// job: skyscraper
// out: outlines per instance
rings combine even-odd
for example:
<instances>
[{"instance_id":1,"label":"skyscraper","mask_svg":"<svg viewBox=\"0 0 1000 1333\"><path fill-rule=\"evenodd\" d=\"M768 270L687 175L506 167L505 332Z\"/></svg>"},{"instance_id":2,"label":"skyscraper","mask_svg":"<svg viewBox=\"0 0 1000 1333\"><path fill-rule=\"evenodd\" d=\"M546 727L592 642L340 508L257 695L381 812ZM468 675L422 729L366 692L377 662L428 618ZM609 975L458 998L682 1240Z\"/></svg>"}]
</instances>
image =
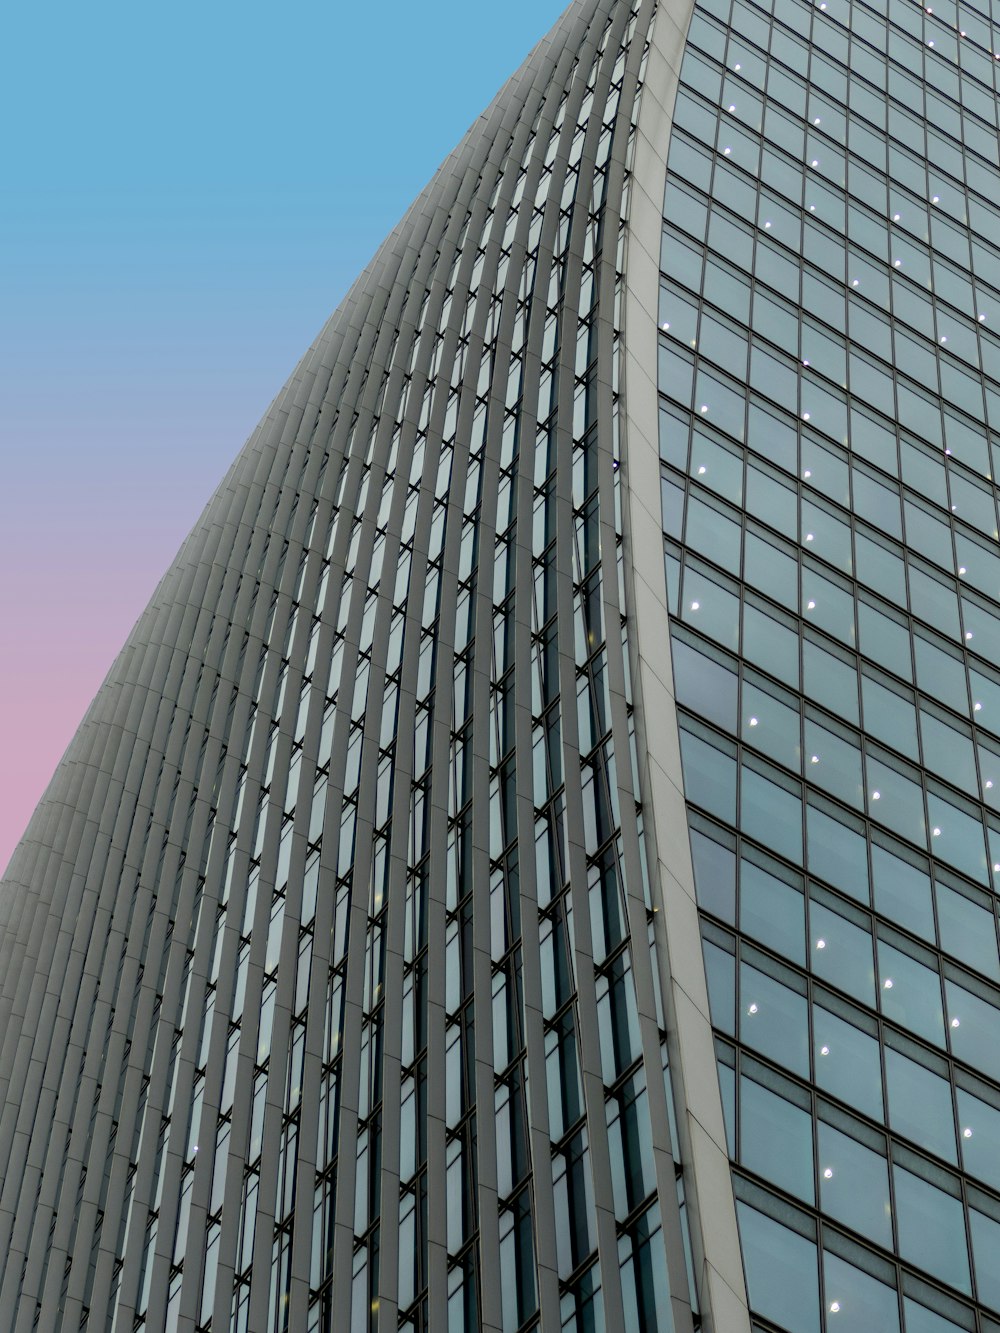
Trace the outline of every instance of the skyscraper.
<instances>
[{"instance_id":1,"label":"skyscraper","mask_svg":"<svg viewBox=\"0 0 1000 1333\"><path fill-rule=\"evenodd\" d=\"M994 452L1000 445L1000 223L996 84L1000 45L985 7L860 0L577 0L482 116L383 246L273 403L155 593L65 756L0 889L0 1325L16 1330L480 1330L993 1333L1000 1329L1000 961L994 891L1000 882L1000 595Z\"/></svg>"}]
</instances>

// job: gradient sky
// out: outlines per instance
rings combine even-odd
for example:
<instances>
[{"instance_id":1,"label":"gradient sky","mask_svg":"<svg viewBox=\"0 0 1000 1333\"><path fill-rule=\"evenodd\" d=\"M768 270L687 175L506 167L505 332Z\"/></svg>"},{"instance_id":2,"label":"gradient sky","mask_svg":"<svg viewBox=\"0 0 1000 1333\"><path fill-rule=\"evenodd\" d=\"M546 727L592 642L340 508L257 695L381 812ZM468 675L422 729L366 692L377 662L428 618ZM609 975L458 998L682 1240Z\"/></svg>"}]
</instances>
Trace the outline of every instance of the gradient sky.
<instances>
[{"instance_id":1,"label":"gradient sky","mask_svg":"<svg viewBox=\"0 0 1000 1333\"><path fill-rule=\"evenodd\" d=\"M53 4L7 6L0 27L0 471L0 871L7 860L106 671L204 502L294 365L385 235L470 123L563 9L565 0L507 0L496 6L461 0L382 0L378 5L336 0L200 0L156 8L109 0L88 7L57 0Z\"/></svg>"}]
</instances>

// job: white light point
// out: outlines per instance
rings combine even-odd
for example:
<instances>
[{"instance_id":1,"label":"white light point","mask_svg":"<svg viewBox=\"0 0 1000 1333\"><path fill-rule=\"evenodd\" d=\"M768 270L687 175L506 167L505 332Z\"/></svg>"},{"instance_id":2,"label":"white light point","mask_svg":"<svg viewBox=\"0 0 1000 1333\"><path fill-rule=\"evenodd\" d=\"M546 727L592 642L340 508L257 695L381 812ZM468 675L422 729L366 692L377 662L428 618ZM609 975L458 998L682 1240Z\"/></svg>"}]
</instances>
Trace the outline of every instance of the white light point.
<instances>
[{"instance_id":1,"label":"white light point","mask_svg":"<svg viewBox=\"0 0 1000 1333\"><path fill-rule=\"evenodd\" d=\"M832 1169L826 1168L823 1172L824 1179L832 1179L833 1175Z\"/></svg>"},{"instance_id":2,"label":"white light point","mask_svg":"<svg viewBox=\"0 0 1000 1333\"><path fill-rule=\"evenodd\" d=\"M705 475L707 470L705 466L703 465L698 467L698 475Z\"/></svg>"},{"instance_id":3,"label":"white light point","mask_svg":"<svg viewBox=\"0 0 1000 1333\"><path fill-rule=\"evenodd\" d=\"M950 1026L954 1029L960 1028L960 1020L956 1017L951 1020Z\"/></svg>"},{"instance_id":4,"label":"white light point","mask_svg":"<svg viewBox=\"0 0 1000 1333\"><path fill-rule=\"evenodd\" d=\"M816 948L822 950L826 948L826 941L823 939L818 939L816 943Z\"/></svg>"},{"instance_id":5,"label":"white light point","mask_svg":"<svg viewBox=\"0 0 1000 1333\"><path fill-rule=\"evenodd\" d=\"M891 990L895 984L891 978L887 978L883 984L883 989L887 990Z\"/></svg>"},{"instance_id":6,"label":"white light point","mask_svg":"<svg viewBox=\"0 0 1000 1333\"><path fill-rule=\"evenodd\" d=\"M973 1132L971 1128L967 1127L963 1129L963 1139L969 1139L973 1136Z\"/></svg>"},{"instance_id":7,"label":"white light point","mask_svg":"<svg viewBox=\"0 0 1000 1333\"><path fill-rule=\"evenodd\" d=\"M755 717L751 717L749 720L750 727L754 727L758 726L758 719Z\"/></svg>"},{"instance_id":8,"label":"white light point","mask_svg":"<svg viewBox=\"0 0 1000 1333\"><path fill-rule=\"evenodd\" d=\"M813 600L809 600L807 603L807 610L813 610L816 606L816 602Z\"/></svg>"},{"instance_id":9,"label":"white light point","mask_svg":"<svg viewBox=\"0 0 1000 1333\"><path fill-rule=\"evenodd\" d=\"M840 1312L841 1306L839 1301L833 1301L830 1305L829 1309L831 1313L835 1313Z\"/></svg>"},{"instance_id":10,"label":"white light point","mask_svg":"<svg viewBox=\"0 0 1000 1333\"><path fill-rule=\"evenodd\" d=\"M700 603L697 601L693 601L691 604L691 610L697 612L700 608Z\"/></svg>"},{"instance_id":11,"label":"white light point","mask_svg":"<svg viewBox=\"0 0 1000 1333\"><path fill-rule=\"evenodd\" d=\"M752 1003L748 1009L748 1014L755 1015L758 1011L758 1007L756 1003Z\"/></svg>"},{"instance_id":12,"label":"white light point","mask_svg":"<svg viewBox=\"0 0 1000 1333\"><path fill-rule=\"evenodd\" d=\"M941 834L941 829L938 827L933 827L932 833L934 837L939 837Z\"/></svg>"},{"instance_id":13,"label":"white light point","mask_svg":"<svg viewBox=\"0 0 1000 1333\"><path fill-rule=\"evenodd\" d=\"M820 1049L820 1055L825 1056L829 1054L830 1050L829 1045L823 1045Z\"/></svg>"}]
</instances>

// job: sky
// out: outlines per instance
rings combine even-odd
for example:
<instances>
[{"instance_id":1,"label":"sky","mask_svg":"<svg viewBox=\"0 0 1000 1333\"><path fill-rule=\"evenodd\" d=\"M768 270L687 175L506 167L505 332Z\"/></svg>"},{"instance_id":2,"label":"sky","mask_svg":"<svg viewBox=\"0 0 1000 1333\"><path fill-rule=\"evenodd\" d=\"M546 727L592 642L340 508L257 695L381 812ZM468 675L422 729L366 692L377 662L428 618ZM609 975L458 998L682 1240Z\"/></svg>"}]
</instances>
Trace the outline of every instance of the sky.
<instances>
[{"instance_id":1,"label":"sky","mask_svg":"<svg viewBox=\"0 0 1000 1333\"><path fill-rule=\"evenodd\" d=\"M496 7L456 0L383 0L377 5L339 0L182 0L160 7L106 0L87 6L56 0L53 4L8 6L0 22L0 452L0 861L1 871L111 663L213 489L300 357L384 237L469 125L561 12L565 0L508 0Z\"/></svg>"}]
</instances>

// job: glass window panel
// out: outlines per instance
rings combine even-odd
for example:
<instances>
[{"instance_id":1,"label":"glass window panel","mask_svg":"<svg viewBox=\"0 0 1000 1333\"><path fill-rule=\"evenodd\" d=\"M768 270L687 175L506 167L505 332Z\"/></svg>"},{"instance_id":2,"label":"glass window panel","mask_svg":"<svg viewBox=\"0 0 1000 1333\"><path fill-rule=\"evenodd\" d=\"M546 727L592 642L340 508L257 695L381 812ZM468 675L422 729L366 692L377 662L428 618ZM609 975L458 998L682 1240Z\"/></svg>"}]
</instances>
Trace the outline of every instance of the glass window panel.
<instances>
[{"instance_id":1,"label":"glass window panel","mask_svg":"<svg viewBox=\"0 0 1000 1333\"><path fill-rule=\"evenodd\" d=\"M825 631L850 648L855 645L854 600L851 593L818 574L813 568L806 566L802 572L802 614L806 622Z\"/></svg>"},{"instance_id":2,"label":"glass window panel","mask_svg":"<svg viewBox=\"0 0 1000 1333\"><path fill-rule=\"evenodd\" d=\"M859 581L871 588L895 605L905 605L906 594L905 565L901 553L892 550L881 542L877 542L859 530L856 534L857 562L857 576Z\"/></svg>"},{"instance_id":3,"label":"glass window panel","mask_svg":"<svg viewBox=\"0 0 1000 1333\"><path fill-rule=\"evenodd\" d=\"M946 1080L896 1050L887 1047L885 1051L886 1075L890 1127L948 1162L956 1162L955 1134L950 1085Z\"/></svg>"},{"instance_id":4,"label":"glass window panel","mask_svg":"<svg viewBox=\"0 0 1000 1333\"><path fill-rule=\"evenodd\" d=\"M703 366L698 368L694 403L695 411L713 426L725 432L741 442L744 437L744 423L746 402L744 394L738 390L736 386L707 371Z\"/></svg>"},{"instance_id":5,"label":"glass window panel","mask_svg":"<svg viewBox=\"0 0 1000 1333\"><path fill-rule=\"evenodd\" d=\"M821 1333L816 1244L740 1201L737 1208L750 1303L755 1312L784 1328L800 1333Z\"/></svg>"},{"instance_id":6,"label":"glass window panel","mask_svg":"<svg viewBox=\"0 0 1000 1333\"><path fill-rule=\"evenodd\" d=\"M971 1289L962 1202L897 1165L894 1170L900 1252L903 1259L960 1291L971 1294Z\"/></svg>"},{"instance_id":7,"label":"glass window panel","mask_svg":"<svg viewBox=\"0 0 1000 1333\"><path fill-rule=\"evenodd\" d=\"M956 1088L959 1128L959 1139L964 1167L967 1172L996 1189L1000 1189L1000 1110L961 1088Z\"/></svg>"},{"instance_id":8,"label":"glass window panel","mask_svg":"<svg viewBox=\"0 0 1000 1333\"><path fill-rule=\"evenodd\" d=\"M703 952L705 963L712 1023L717 1028L729 1035L735 1035L735 957L706 939L703 943Z\"/></svg>"},{"instance_id":9,"label":"glass window panel","mask_svg":"<svg viewBox=\"0 0 1000 1333\"><path fill-rule=\"evenodd\" d=\"M740 1082L740 1111L741 1161L750 1170L809 1203L814 1203L812 1118L809 1113L745 1075Z\"/></svg>"},{"instance_id":10,"label":"glass window panel","mask_svg":"<svg viewBox=\"0 0 1000 1333\"><path fill-rule=\"evenodd\" d=\"M739 611L740 605L738 597L714 580L687 566L684 573L683 598L681 612L683 619L704 634L734 651L739 644Z\"/></svg>"},{"instance_id":11,"label":"glass window panel","mask_svg":"<svg viewBox=\"0 0 1000 1333\"><path fill-rule=\"evenodd\" d=\"M783 533L795 531L797 499L796 493L792 486L751 464L747 473L747 511L763 522Z\"/></svg>"},{"instance_id":12,"label":"glass window panel","mask_svg":"<svg viewBox=\"0 0 1000 1333\"><path fill-rule=\"evenodd\" d=\"M740 929L790 960L801 964L805 963L805 922L804 899L802 892L744 858L740 864Z\"/></svg>"},{"instance_id":13,"label":"glass window panel","mask_svg":"<svg viewBox=\"0 0 1000 1333\"><path fill-rule=\"evenodd\" d=\"M825 1297L826 1308L830 1316L827 1327L840 1333L899 1333L898 1300L896 1290L829 1252L824 1252Z\"/></svg>"},{"instance_id":14,"label":"glass window panel","mask_svg":"<svg viewBox=\"0 0 1000 1333\"><path fill-rule=\"evenodd\" d=\"M993 912L939 881L936 885L936 893L941 947L974 969L995 980L1000 980L1000 957L998 953L996 927Z\"/></svg>"},{"instance_id":15,"label":"glass window panel","mask_svg":"<svg viewBox=\"0 0 1000 1333\"><path fill-rule=\"evenodd\" d=\"M846 662L805 637L802 642L803 668L803 688L806 695L846 721L857 725L859 721L858 692L856 659Z\"/></svg>"},{"instance_id":16,"label":"glass window panel","mask_svg":"<svg viewBox=\"0 0 1000 1333\"><path fill-rule=\"evenodd\" d=\"M743 610L743 650L745 658L796 690L799 685L799 635L750 603L745 603Z\"/></svg>"},{"instance_id":17,"label":"glass window panel","mask_svg":"<svg viewBox=\"0 0 1000 1333\"><path fill-rule=\"evenodd\" d=\"M743 456L734 450L700 433L696 424L691 447L691 474L702 484L736 505L741 505L743 497Z\"/></svg>"},{"instance_id":18,"label":"glass window panel","mask_svg":"<svg viewBox=\"0 0 1000 1333\"><path fill-rule=\"evenodd\" d=\"M685 791L687 799L729 823L735 822L736 806L736 763L735 758L682 726L680 735Z\"/></svg>"},{"instance_id":19,"label":"glass window panel","mask_svg":"<svg viewBox=\"0 0 1000 1333\"><path fill-rule=\"evenodd\" d=\"M933 643L921 633L915 633L913 639L917 683L922 690L933 698L963 714L968 711L968 693L964 664L960 657L946 652L943 646ZM1000 720L1000 707L996 714Z\"/></svg>"},{"instance_id":20,"label":"glass window panel","mask_svg":"<svg viewBox=\"0 0 1000 1333\"><path fill-rule=\"evenodd\" d=\"M883 1115L882 1076L878 1042L874 1038L826 1009L820 1003L813 1006L815 1079L819 1087L870 1117L882 1121Z\"/></svg>"},{"instance_id":21,"label":"glass window panel","mask_svg":"<svg viewBox=\"0 0 1000 1333\"><path fill-rule=\"evenodd\" d=\"M807 830L810 874L822 879L862 902L869 903L869 886L867 844L864 835L810 803L807 807Z\"/></svg>"},{"instance_id":22,"label":"glass window panel","mask_svg":"<svg viewBox=\"0 0 1000 1333\"><path fill-rule=\"evenodd\" d=\"M686 533L687 543L691 548L738 577L740 572L742 529L738 522L724 514L716 507L703 502L693 493L688 500Z\"/></svg>"},{"instance_id":23,"label":"glass window panel","mask_svg":"<svg viewBox=\"0 0 1000 1333\"><path fill-rule=\"evenodd\" d=\"M916 713L912 699L881 683L862 672L862 696L864 707L864 723L866 732L919 763Z\"/></svg>"},{"instance_id":24,"label":"glass window panel","mask_svg":"<svg viewBox=\"0 0 1000 1333\"><path fill-rule=\"evenodd\" d=\"M887 1017L937 1045L943 1045L944 1031L939 973L880 940L878 944L879 981L882 1008Z\"/></svg>"},{"instance_id":25,"label":"glass window panel","mask_svg":"<svg viewBox=\"0 0 1000 1333\"><path fill-rule=\"evenodd\" d=\"M849 524L826 510L804 498L801 507L801 542L811 553L823 559L845 574L850 575L853 571L851 531Z\"/></svg>"},{"instance_id":26,"label":"glass window panel","mask_svg":"<svg viewBox=\"0 0 1000 1333\"><path fill-rule=\"evenodd\" d=\"M746 678L744 682L741 725L741 734L744 741L767 754L778 762L798 773L801 762L800 716L798 707L777 698L773 692L759 688Z\"/></svg>"},{"instance_id":27,"label":"glass window panel","mask_svg":"<svg viewBox=\"0 0 1000 1333\"><path fill-rule=\"evenodd\" d=\"M740 824L744 832L767 848L800 865L802 860L802 797L796 792L790 792L743 763L741 773Z\"/></svg>"},{"instance_id":28,"label":"glass window panel","mask_svg":"<svg viewBox=\"0 0 1000 1333\"><path fill-rule=\"evenodd\" d=\"M973 718L976 724L995 734L1000 735L1000 684L970 666L970 680L972 688L973 706Z\"/></svg>"},{"instance_id":29,"label":"glass window panel","mask_svg":"<svg viewBox=\"0 0 1000 1333\"><path fill-rule=\"evenodd\" d=\"M780 1065L803 1077L809 1076L807 1003L805 997L746 963L741 963L740 1039Z\"/></svg>"},{"instance_id":30,"label":"glass window panel","mask_svg":"<svg viewBox=\"0 0 1000 1333\"><path fill-rule=\"evenodd\" d=\"M912 679L912 670L910 662L910 635L906 627L861 599L858 606L859 642L861 652L868 658L907 680Z\"/></svg>"},{"instance_id":31,"label":"glass window panel","mask_svg":"<svg viewBox=\"0 0 1000 1333\"><path fill-rule=\"evenodd\" d=\"M874 843L872 849L873 901L876 911L926 939L935 940L934 920L930 878L926 870L922 870Z\"/></svg>"},{"instance_id":32,"label":"glass window panel","mask_svg":"<svg viewBox=\"0 0 1000 1333\"><path fill-rule=\"evenodd\" d=\"M699 907L720 917L731 925L735 923L736 875L734 852L714 839L692 828L691 833L691 846L697 896Z\"/></svg>"},{"instance_id":33,"label":"glass window panel","mask_svg":"<svg viewBox=\"0 0 1000 1333\"><path fill-rule=\"evenodd\" d=\"M818 1124L818 1162L821 1210L878 1244L892 1249L892 1226L888 1163L884 1157L820 1120Z\"/></svg>"},{"instance_id":34,"label":"glass window panel","mask_svg":"<svg viewBox=\"0 0 1000 1333\"><path fill-rule=\"evenodd\" d=\"M975 1209L970 1208L969 1216L978 1300L995 1310L1000 1310L1000 1265L997 1260L1000 1255L1000 1223Z\"/></svg>"},{"instance_id":35,"label":"glass window panel","mask_svg":"<svg viewBox=\"0 0 1000 1333\"><path fill-rule=\"evenodd\" d=\"M1000 1022L1000 1011L991 1004L950 980L946 979L945 988L949 1034L954 1055L991 1078L1000 1078L1000 1043L996 1040Z\"/></svg>"},{"instance_id":36,"label":"glass window panel","mask_svg":"<svg viewBox=\"0 0 1000 1333\"><path fill-rule=\"evenodd\" d=\"M672 646L672 655L677 702L690 708L699 718L716 724L728 731L735 732L738 678L735 671L702 653L692 646L675 637Z\"/></svg>"},{"instance_id":37,"label":"glass window panel","mask_svg":"<svg viewBox=\"0 0 1000 1333\"><path fill-rule=\"evenodd\" d=\"M906 1333L966 1333L966 1327L955 1324L924 1306L909 1298L904 1298L904 1313Z\"/></svg>"},{"instance_id":38,"label":"glass window panel","mask_svg":"<svg viewBox=\"0 0 1000 1333\"><path fill-rule=\"evenodd\" d=\"M875 1007L875 978L873 948L871 934L850 922L838 913L814 901L810 905L810 966L815 973L868 1006Z\"/></svg>"},{"instance_id":39,"label":"glass window panel","mask_svg":"<svg viewBox=\"0 0 1000 1333\"><path fill-rule=\"evenodd\" d=\"M922 789L917 782L905 776L896 769L869 755L867 763L869 814L919 846L924 846L926 839Z\"/></svg>"},{"instance_id":40,"label":"glass window panel","mask_svg":"<svg viewBox=\"0 0 1000 1333\"><path fill-rule=\"evenodd\" d=\"M957 596L952 585L943 583L928 572L915 566L911 559L909 563L910 604L913 614L931 625L945 635L958 640L960 633Z\"/></svg>"},{"instance_id":41,"label":"glass window panel","mask_svg":"<svg viewBox=\"0 0 1000 1333\"><path fill-rule=\"evenodd\" d=\"M972 816L944 797L928 791L928 809L931 826L931 849L934 855L956 867L973 879L988 884L990 880L987 864L983 825L981 819Z\"/></svg>"},{"instance_id":42,"label":"glass window panel","mask_svg":"<svg viewBox=\"0 0 1000 1333\"><path fill-rule=\"evenodd\" d=\"M864 803L860 743L853 744L833 732L814 719L807 717L805 721L805 775L808 780L848 804L862 810Z\"/></svg>"},{"instance_id":43,"label":"glass window panel","mask_svg":"<svg viewBox=\"0 0 1000 1333\"><path fill-rule=\"evenodd\" d=\"M796 561L790 554L780 550L770 542L752 532L747 532L744 553L744 578L753 589L762 593L792 611L798 610L798 569Z\"/></svg>"},{"instance_id":44,"label":"glass window panel","mask_svg":"<svg viewBox=\"0 0 1000 1333\"><path fill-rule=\"evenodd\" d=\"M961 789L972 792L976 789L977 779L974 750L970 737L933 714L925 706L920 709L920 723L924 766Z\"/></svg>"}]
</instances>

